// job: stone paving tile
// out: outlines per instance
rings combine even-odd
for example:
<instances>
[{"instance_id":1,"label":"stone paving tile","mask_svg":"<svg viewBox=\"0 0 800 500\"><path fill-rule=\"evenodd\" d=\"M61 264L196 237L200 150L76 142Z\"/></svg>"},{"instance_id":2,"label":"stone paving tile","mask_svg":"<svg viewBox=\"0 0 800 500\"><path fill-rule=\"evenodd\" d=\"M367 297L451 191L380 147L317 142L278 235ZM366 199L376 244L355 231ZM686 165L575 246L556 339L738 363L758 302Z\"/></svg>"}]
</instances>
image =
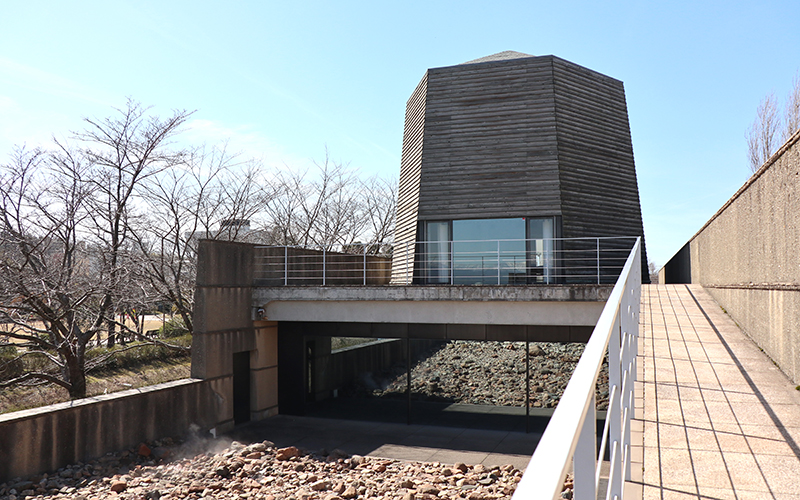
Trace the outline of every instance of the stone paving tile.
<instances>
[{"instance_id":1,"label":"stone paving tile","mask_svg":"<svg viewBox=\"0 0 800 500\"><path fill-rule=\"evenodd\" d=\"M701 287L680 285L650 285L643 287L639 365L642 376L637 395L643 398L644 409L638 413L643 430L639 437L643 442L643 468L641 487L636 494L645 499L773 499L800 500L800 395L788 379L741 331Z\"/></svg>"}]
</instances>

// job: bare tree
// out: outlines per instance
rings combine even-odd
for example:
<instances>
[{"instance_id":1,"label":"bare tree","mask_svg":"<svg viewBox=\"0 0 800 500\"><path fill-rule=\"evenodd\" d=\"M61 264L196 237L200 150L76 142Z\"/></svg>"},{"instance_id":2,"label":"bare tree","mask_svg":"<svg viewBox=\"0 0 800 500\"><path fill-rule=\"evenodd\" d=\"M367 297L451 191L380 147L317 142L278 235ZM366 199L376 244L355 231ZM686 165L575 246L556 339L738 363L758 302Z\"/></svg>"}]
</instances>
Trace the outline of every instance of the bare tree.
<instances>
[{"instance_id":1,"label":"bare tree","mask_svg":"<svg viewBox=\"0 0 800 500\"><path fill-rule=\"evenodd\" d=\"M756 172L771 156L775 151L777 147L777 139L779 136L780 120L778 114L778 106L774 94L770 93L760 103L757 109L757 115L746 135L748 147L748 153L751 171Z\"/></svg>"},{"instance_id":2,"label":"bare tree","mask_svg":"<svg viewBox=\"0 0 800 500\"><path fill-rule=\"evenodd\" d=\"M311 173L307 171L297 172L289 170L277 173L272 180L274 196L266 206L268 222L279 244L322 247L329 249L353 247L354 243L364 241L377 248L388 243L393 232L395 205L394 181L388 181L375 177L361 182L356 173L345 164L332 160L326 150L324 161L315 164L316 170Z\"/></svg>"},{"instance_id":3,"label":"bare tree","mask_svg":"<svg viewBox=\"0 0 800 500\"><path fill-rule=\"evenodd\" d=\"M166 150L167 140L189 114L182 111L165 120L149 116L139 104L128 100L127 107L117 111L120 115L100 121L87 120L87 130L77 135L83 147L77 150L57 141L53 152L14 150L10 163L0 168L0 321L8 326L3 335L18 342L23 351L12 363L26 356L37 355L46 359L52 368L27 373L0 383L0 387L23 383L50 382L65 388L72 399L86 396L86 372L104 364L124 349L98 356L87 362L86 353L89 340L105 328L113 342L116 330L123 331L132 338L142 338L138 329L129 329L124 320L117 319L117 306L128 308L147 300L148 289L132 286L137 259L132 253L135 248L129 241L131 223L136 216L133 206L140 184L149 177L179 163L181 155ZM152 341L180 351L185 348Z\"/></svg>"},{"instance_id":4,"label":"bare tree","mask_svg":"<svg viewBox=\"0 0 800 500\"><path fill-rule=\"evenodd\" d=\"M362 187L365 198L366 217L369 221L367 238L369 253L389 253L393 239L395 223L397 183L395 179L387 179L375 176L366 180Z\"/></svg>"},{"instance_id":5,"label":"bare tree","mask_svg":"<svg viewBox=\"0 0 800 500\"><path fill-rule=\"evenodd\" d=\"M793 85L788 97L784 114L784 141L788 140L800 127L800 71L798 71L793 80Z\"/></svg>"},{"instance_id":6,"label":"bare tree","mask_svg":"<svg viewBox=\"0 0 800 500\"><path fill-rule=\"evenodd\" d=\"M167 148L169 141L192 113L184 110L174 111L172 115L165 119L147 114L149 109L128 98L125 107L117 110L117 115L101 120L86 119L87 129L77 134L84 146L81 153L91 167L94 192L90 214L98 240L102 243L105 268L109 270L108 280L110 284L103 299L100 320L106 319L109 348L115 344L115 303L118 298L113 291L119 279L121 253L125 252L134 211L132 206L142 183L158 173L182 163L185 153Z\"/></svg>"},{"instance_id":7,"label":"bare tree","mask_svg":"<svg viewBox=\"0 0 800 500\"><path fill-rule=\"evenodd\" d=\"M247 240L248 235L242 233L243 225L229 222L249 220L262 210L270 196L269 189L265 188L258 165L250 161L240 161L237 156L228 154L225 148L200 148L189 154L183 167L166 170L148 179L143 185L148 195L144 200L147 214L130 230L139 250L139 278L154 292L156 300L169 303L180 316L188 331L193 333L192 314L196 263L197 241L203 239Z\"/></svg>"},{"instance_id":8,"label":"bare tree","mask_svg":"<svg viewBox=\"0 0 800 500\"><path fill-rule=\"evenodd\" d=\"M20 149L14 152L11 163L3 166L0 184L0 212L2 216L0 235L0 321L10 326L6 336L24 342L18 346L26 348L18 358L34 354L46 357L54 369L26 373L11 380L0 383L0 387L34 381L42 381L54 383L66 389L72 398L84 397L86 390L86 346L104 315L100 306L103 297L113 284L108 281L109 272L93 258L83 239L89 214L89 199L93 194L91 184L85 181L89 173L87 165L71 151L63 147L53 153Z\"/></svg>"}]
</instances>

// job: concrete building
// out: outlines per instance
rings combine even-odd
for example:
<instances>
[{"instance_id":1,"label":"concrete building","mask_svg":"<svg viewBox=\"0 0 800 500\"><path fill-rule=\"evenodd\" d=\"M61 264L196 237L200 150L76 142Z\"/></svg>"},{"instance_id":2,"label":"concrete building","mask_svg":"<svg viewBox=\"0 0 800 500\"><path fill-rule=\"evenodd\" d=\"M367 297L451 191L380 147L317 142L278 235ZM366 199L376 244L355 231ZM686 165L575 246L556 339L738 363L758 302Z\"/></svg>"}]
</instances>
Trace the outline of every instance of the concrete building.
<instances>
[{"instance_id":1,"label":"concrete building","mask_svg":"<svg viewBox=\"0 0 800 500\"><path fill-rule=\"evenodd\" d=\"M0 469L0 478L51 469L161 436L174 435L191 424L220 434L245 421L264 419L279 413L302 414L316 405L336 399L347 382L384 367L401 365L407 374L407 399L391 415L412 421L411 371L417 355L430 346L456 340L479 342L585 342L589 338L625 260L643 228L622 82L552 56L537 57L507 52L461 65L428 70L408 103L402 159L396 244L392 263L380 256L258 246L234 241L200 240L198 246L191 379L101 400L44 414L36 412L7 419L3 447L27 446L31 460ZM516 366L505 367L519 377L509 385L525 394L519 406L502 408L507 417L530 417L530 349L514 349L520 353ZM26 439L57 423L78 441L66 454L55 453L59 443ZM372 340L354 349L331 350L331 338L354 337ZM136 427L117 424L131 409L156 416ZM220 230L238 232L245 222L234 220ZM642 245L642 275L647 277L645 252ZM439 418L458 412L441 409Z\"/></svg>"},{"instance_id":2,"label":"concrete building","mask_svg":"<svg viewBox=\"0 0 800 500\"><path fill-rule=\"evenodd\" d=\"M601 237L629 237L644 236L623 82L553 56L535 56L509 51L453 66L428 69L407 102L400 178L393 272L393 283L416 283L489 284L497 274L501 283L534 283L593 282L594 250L598 250L603 283L614 283L620 257L632 247L632 239L595 240ZM646 253L642 244L643 277L648 275ZM506 240L495 247L479 240ZM616 256L613 249L627 249Z\"/></svg>"}]
</instances>

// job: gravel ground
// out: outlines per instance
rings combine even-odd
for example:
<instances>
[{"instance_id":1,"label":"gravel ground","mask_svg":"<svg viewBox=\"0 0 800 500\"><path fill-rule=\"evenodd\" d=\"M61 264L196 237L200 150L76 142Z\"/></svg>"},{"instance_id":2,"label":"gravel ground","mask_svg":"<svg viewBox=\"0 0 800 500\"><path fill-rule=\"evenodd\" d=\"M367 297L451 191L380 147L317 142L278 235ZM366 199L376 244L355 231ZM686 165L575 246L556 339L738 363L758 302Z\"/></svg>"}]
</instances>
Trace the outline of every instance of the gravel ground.
<instances>
[{"instance_id":1,"label":"gravel ground","mask_svg":"<svg viewBox=\"0 0 800 500\"><path fill-rule=\"evenodd\" d=\"M209 443L180 444L165 440L104 457L86 464L79 463L56 472L0 484L0 500L58 499L95 500L114 498L135 500L206 499L285 499L304 500L373 499L384 498L409 500L432 499L491 499L510 498L523 473L510 465L490 468L480 465L410 462L348 455L341 450L308 452L294 447L277 449L268 441L247 445L219 440ZM208 449L189 458L178 458L184 454L197 451L198 445Z\"/></svg>"},{"instance_id":2,"label":"gravel ground","mask_svg":"<svg viewBox=\"0 0 800 500\"><path fill-rule=\"evenodd\" d=\"M412 398L433 401L445 401L468 404L525 407L525 343L515 342L482 342L452 341L422 357L412 369ZM583 343L531 343L529 347L530 355L531 407L552 408L556 406L585 347ZM373 375L361 379L357 387L349 389L346 394L370 395L380 397L398 397L405 394L406 386L405 366L395 366L390 377ZM598 409L608 409L608 362L604 362L598 381L596 393Z\"/></svg>"}]
</instances>

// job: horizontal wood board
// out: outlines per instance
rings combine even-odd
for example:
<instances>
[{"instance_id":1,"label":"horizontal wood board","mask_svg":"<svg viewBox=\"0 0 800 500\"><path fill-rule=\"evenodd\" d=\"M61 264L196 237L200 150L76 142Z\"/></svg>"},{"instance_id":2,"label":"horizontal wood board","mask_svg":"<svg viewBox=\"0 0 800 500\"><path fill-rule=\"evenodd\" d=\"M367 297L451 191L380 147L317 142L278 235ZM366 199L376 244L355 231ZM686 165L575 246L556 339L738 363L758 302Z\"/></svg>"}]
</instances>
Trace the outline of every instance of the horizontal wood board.
<instances>
[{"instance_id":1,"label":"horizontal wood board","mask_svg":"<svg viewBox=\"0 0 800 500\"><path fill-rule=\"evenodd\" d=\"M644 236L639 196L624 89L622 82L553 56L557 126L558 158L563 221L563 233L565 238L593 236ZM643 238L642 251L642 269L647 270L646 251Z\"/></svg>"},{"instance_id":2,"label":"horizontal wood board","mask_svg":"<svg viewBox=\"0 0 800 500\"><path fill-rule=\"evenodd\" d=\"M543 56L430 69L411 96L407 108L399 193L397 243L416 240L417 221L540 216L562 216L562 237L644 236L624 89L620 81L552 56ZM396 248L394 277L407 263L403 248ZM643 271L647 268L646 252L643 245Z\"/></svg>"},{"instance_id":3,"label":"horizontal wood board","mask_svg":"<svg viewBox=\"0 0 800 500\"><path fill-rule=\"evenodd\" d=\"M527 58L514 60L429 69L418 215L420 220L515 217L560 215L560 206L556 141L555 104L553 92L552 65L544 58Z\"/></svg>"},{"instance_id":4,"label":"horizontal wood board","mask_svg":"<svg viewBox=\"0 0 800 500\"><path fill-rule=\"evenodd\" d=\"M402 153L401 158L401 170L398 187L398 199L392 270L392 283L398 284L405 283L414 265L414 251L413 244L416 239L416 235L420 182L420 175L422 160L428 74L426 73L407 102Z\"/></svg>"}]
</instances>

